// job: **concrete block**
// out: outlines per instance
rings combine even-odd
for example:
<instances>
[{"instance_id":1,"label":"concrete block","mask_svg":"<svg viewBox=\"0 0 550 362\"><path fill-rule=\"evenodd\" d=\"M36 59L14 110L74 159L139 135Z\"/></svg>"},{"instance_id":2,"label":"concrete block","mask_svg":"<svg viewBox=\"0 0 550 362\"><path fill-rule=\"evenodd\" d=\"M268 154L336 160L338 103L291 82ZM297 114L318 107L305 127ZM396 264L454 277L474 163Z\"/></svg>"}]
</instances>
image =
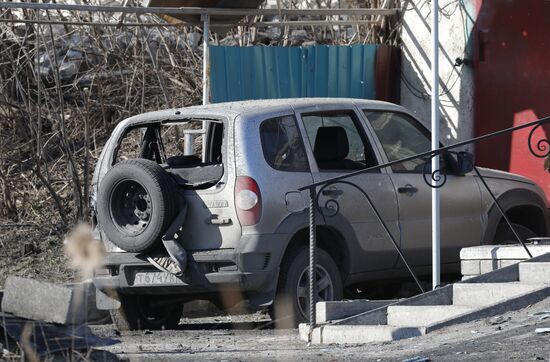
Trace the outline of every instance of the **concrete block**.
<instances>
[{"instance_id":1,"label":"concrete block","mask_svg":"<svg viewBox=\"0 0 550 362\"><path fill-rule=\"evenodd\" d=\"M499 260L499 268L503 268L508 266L517 264L523 261L524 260L516 259L505 259L503 260Z\"/></svg>"},{"instance_id":2,"label":"concrete block","mask_svg":"<svg viewBox=\"0 0 550 362\"><path fill-rule=\"evenodd\" d=\"M493 304L534 291L543 287L545 285L535 284L528 284L516 282L511 282L509 283L459 283L453 284L453 304L458 305L480 307Z\"/></svg>"},{"instance_id":3,"label":"concrete block","mask_svg":"<svg viewBox=\"0 0 550 362\"><path fill-rule=\"evenodd\" d=\"M424 334L424 328L397 327L382 325L378 326L340 325L329 325L317 327L313 330L312 337L312 344L362 344L376 342L385 342L416 337ZM306 324L300 324L299 329L300 338L305 341L308 341L309 326Z\"/></svg>"},{"instance_id":4,"label":"concrete block","mask_svg":"<svg viewBox=\"0 0 550 362\"><path fill-rule=\"evenodd\" d=\"M387 319L388 325L404 327L424 327L435 323L440 322L471 312L476 309L474 307L453 305L435 306L399 306L398 305L388 307L388 314Z\"/></svg>"},{"instance_id":5,"label":"concrete block","mask_svg":"<svg viewBox=\"0 0 550 362\"><path fill-rule=\"evenodd\" d=\"M73 303L75 303L85 310L86 322L89 324L93 324L110 323L110 315L109 311L103 310L98 310L96 302L96 294L98 291L90 279L81 283L76 283L66 284L69 288L73 289Z\"/></svg>"},{"instance_id":6,"label":"concrete block","mask_svg":"<svg viewBox=\"0 0 550 362\"><path fill-rule=\"evenodd\" d=\"M461 249L460 254L460 260L500 260L504 259L521 260L529 259L529 257L522 245L483 245L481 246L470 247ZM534 258L550 252L550 244L540 245L534 245L528 244L527 246Z\"/></svg>"},{"instance_id":7,"label":"concrete block","mask_svg":"<svg viewBox=\"0 0 550 362\"><path fill-rule=\"evenodd\" d=\"M340 325L376 325L387 324L387 307L384 306L374 310L368 311L346 318L337 321L336 323Z\"/></svg>"},{"instance_id":8,"label":"concrete block","mask_svg":"<svg viewBox=\"0 0 550 362\"><path fill-rule=\"evenodd\" d=\"M448 305L452 304L452 291L453 293L452 285L449 285L397 302L391 305ZM380 308L369 311L341 320L337 322L340 325L370 325L387 324L387 307L380 307Z\"/></svg>"},{"instance_id":9,"label":"concrete block","mask_svg":"<svg viewBox=\"0 0 550 362\"><path fill-rule=\"evenodd\" d=\"M396 302L396 300L352 300L348 301L340 301L318 302L316 306L316 318L318 323L324 323L332 320L336 320L346 318L382 307L383 307Z\"/></svg>"},{"instance_id":10,"label":"concrete block","mask_svg":"<svg viewBox=\"0 0 550 362\"><path fill-rule=\"evenodd\" d=\"M535 283L550 284L550 262L524 262L519 265L519 276L521 282L530 283Z\"/></svg>"},{"instance_id":11,"label":"concrete block","mask_svg":"<svg viewBox=\"0 0 550 362\"><path fill-rule=\"evenodd\" d=\"M480 260L461 260L461 271L462 275L477 275L481 274L480 264Z\"/></svg>"},{"instance_id":12,"label":"concrete block","mask_svg":"<svg viewBox=\"0 0 550 362\"><path fill-rule=\"evenodd\" d=\"M51 323L66 324L78 324L83 323L86 319L86 309L83 305L82 297L78 297L73 288L62 285L9 276L5 284L4 296L2 300L2 308L3 312L12 314L19 317L28 319L39 320Z\"/></svg>"},{"instance_id":13,"label":"concrete block","mask_svg":"<svg viewBox=\"0 0 550 362\"><path fill-rule=\"evenodd\" d=\"M526 259L487 259L479 260L470 259L466 260L461 260L461 269L462 275L478 275L488 273L501 268L516 264L525 260Z\"/></svg>"},{"instance_id":14,"label":"concrete block","mask_svg":"<svg viewBox=\"0 0 550 362\"><path fill-rule=\"evenodd\" d=\"M518 263L499 269L495 270L491 272L475 276L462 281L465 283L499 283L510 282L519 280L519 276Z\"/></svg>"},{"instance_id":15,"label":"concrete block","mask_svg":"<svg viewBox=\"0 0 550 362\"><path fill-rule=\"evenodd\" d=\"M484 274L499 269L499 260L494 259L496 260L481 260L479 261L480 265L480 274Z\"/></svg>"}]
</instances>

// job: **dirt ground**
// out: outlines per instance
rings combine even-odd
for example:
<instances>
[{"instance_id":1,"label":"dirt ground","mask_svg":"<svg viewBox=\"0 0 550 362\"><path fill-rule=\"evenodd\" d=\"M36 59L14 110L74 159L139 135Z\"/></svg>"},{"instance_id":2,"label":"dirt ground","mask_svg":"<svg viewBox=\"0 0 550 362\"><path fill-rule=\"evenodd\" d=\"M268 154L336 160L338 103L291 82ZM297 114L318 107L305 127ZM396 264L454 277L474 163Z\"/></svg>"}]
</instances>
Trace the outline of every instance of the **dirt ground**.
<instances>
[{"instance_id":1,"label":"dirt ground","mask_svg":"<svg viewBox=\"0 0 550 362\"><path fill-rule=\"evenodd\" d=\"M268 316L260 312L246 315L183 319L177 331L134 332L118 335L111 325L93 326L94 333L101 335L120 339L122 343L104 349L117 355L120 359L133 361L158 360L243 361L271 360L276 361L342 361L346 360L381 361L402 361L416 357L426 358L432 361L523 361L550 360L550 334L535 334L535 328L550 328L550 319L540 320L531 314L543 311L550 311L550 296L544 300L527 308L500 316L451 327L420 337L393 342L343 346L331 345L317 345L309 346L299 338L297 330L275 330Z\"/></svg>"},{"instance_id":2,"label":"dirt ground","mask_svg":"<svg viewBox=\"0 0 550 362\"><path fill-rule=\"evenodd\" d=\"M63 233L53 234L44 229L29 227L27 228L0 228L0 290L4 284L6 278L10 275L31 278L44 281L59 282L71 282L77 279L76 273L68 268L68 261L63 252Z\"/></svg>"}]
</instances>

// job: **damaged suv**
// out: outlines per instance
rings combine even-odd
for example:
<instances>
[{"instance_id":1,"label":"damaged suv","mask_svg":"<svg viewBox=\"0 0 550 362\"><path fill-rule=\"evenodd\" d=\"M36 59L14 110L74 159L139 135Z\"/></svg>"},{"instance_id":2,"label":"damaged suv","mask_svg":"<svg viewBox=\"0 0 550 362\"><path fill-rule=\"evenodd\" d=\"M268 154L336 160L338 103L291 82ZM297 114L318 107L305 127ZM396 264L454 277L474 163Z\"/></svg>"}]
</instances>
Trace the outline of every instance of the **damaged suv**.
<instances>
[{"instance_id":1,"label":"damaged suv","mask_svg":"<svg viewBox=\"0 0 550 362\"><path fill-rule=\"evenodd\" d=\"M97 300L99 309L111 309L119 328L171 328L179 323L183 302L206 298L227 309L243 299L251 305L269 307L273 317L294 323L306 320L308 299L308 192L296 191L301 187L318 181L424 152L430 149L430 132L404 107L382 102L344 99L287 99L283 100L238 102L160 111L131 117L118 125L104 148L94 173L92 204L95 229L108 251L103 264L95 273L94 282L99 291ZM345 184L333 184L320 194L319 208L338 206L329 213L317 213L318 246L317 287L319 300L342 299L345 286L376 280L407 276L407 271L360 191L368 194L413 267L421 275L431 273L430 188L423 180L423 160L413 160L349 178L360 190ZM459 250L464 247L511 239L511 234L489 195L472 173L456 168L456 159L450 154L442 158L449 173L447 182L441 191L441 257L443 272L457 272L459 268ZM528 179L504 172L480 169L523 239L547 235L548 206L542 190Z\"/></svg>"}]
</instances>

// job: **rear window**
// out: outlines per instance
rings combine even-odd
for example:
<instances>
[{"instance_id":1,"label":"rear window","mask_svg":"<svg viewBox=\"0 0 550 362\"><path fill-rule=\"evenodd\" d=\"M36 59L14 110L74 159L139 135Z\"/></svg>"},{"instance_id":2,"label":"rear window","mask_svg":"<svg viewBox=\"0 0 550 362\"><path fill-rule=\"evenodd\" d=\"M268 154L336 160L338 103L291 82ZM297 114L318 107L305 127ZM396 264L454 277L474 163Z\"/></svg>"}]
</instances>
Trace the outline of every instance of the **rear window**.
<instances>
[{"instance_id":1,"label":"rear window","mask_svg":"<svg viewBox=\"0 0 550 362\"><path fill-rule=\"evenodd\" d=\"M273 168L280 171L299 172L308 172L309 170L306 154L302 139L293 116L286 116L270 119L262 122L260 129L260 133L263 152L266 162Z\"/></svg>"},{"instance_id":2,"label":"rear window","mask_svg":"<svg viewBox=\"0 0 550 362\"><path fill-rule=\"evenodd\" d=\"M121 161L140 158L154 161L161 165L167 172L171 173L178 184L190 189L204 189L213 186L222 178L224 170L223 165L223 123L215 120L206 120L206 134L202 130L202 120L191 119L186 121L170 122L156 122L130 129L125 133L113 155L114 164ZM203 141L206 146L203 153Z\"/></svg>"}]
</instances>

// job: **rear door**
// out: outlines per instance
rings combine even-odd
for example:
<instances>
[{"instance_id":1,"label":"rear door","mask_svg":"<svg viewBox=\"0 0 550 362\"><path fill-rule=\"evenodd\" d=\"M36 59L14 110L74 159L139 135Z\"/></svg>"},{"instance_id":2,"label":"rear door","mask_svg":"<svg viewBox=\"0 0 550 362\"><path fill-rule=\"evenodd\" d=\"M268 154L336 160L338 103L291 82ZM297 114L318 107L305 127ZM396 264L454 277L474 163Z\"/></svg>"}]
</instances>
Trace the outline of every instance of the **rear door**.
<instances>
[{"instance_id":1,"label":"rear door","mask_svg":"<svg viewBox=\"0 0 550 362\"><path fill-rule=\"evenodd\" d=\"M405 255L412 264L418 266L431 266L431 188L424 180L423 172L424 160L416 159L404 163L392 165L389 176L395 188L399 207L399 220L403 238L402 243ZM480 244L482 234L480 190L472 174L457 176L448 174L446 183L441 189L441 263L455 263L459 261L459 252L462 247ZM385 162L397 160L431 150L430 134L418 121L405 113L364 110L372 131L376 135L385 158Z\"/></svg>"},{"instance_id":2,"label":"rear door","mask_svg":"<svg viewBox=\"0 0 550 362\"><path fill-rule=\"evenodd\" d=\"M234 154L232 150L233 131L230 120L225 119L215 122L209 122L207 134L202 136L195 135L192 148L197 159L201 159L202 140L206 138L206 160L196 167L189 168L188 174L190 179L212 179L212 172L223 172L222 176L214 185L204 188L184 190L184 194L188 208L186 218L181 230L182 244L186 249L193 250L216 249L222 247L231 247L235 245L222 245L229 241L236 242L241 237L241 227L238 221L234 204L234 182L230 181L235 179ZM181 153L186 147L183 129L175 130L169 129L162 134L164 146L173 148L172 154ZM174 149L174 145L178 145L177 149Z\"/></svg>"},{"instance_id":3,"label":"rear door","mask_svg":"<svg viewBox=\"0 0 550 362\"><path fill-rule=\"evenodd\" d=\"M350 246L350 273L358 273L392 269L397 259L397 253L361 190L368 194L397 241L399 237L396 196L388 174L384 170L358 175L345 180L351 184L337 183L323 189L319 198L319 205L323 211L325 223L340 232ZM304 138L313 178L317 182L379 164L380 159L370 143L362 121L353 106L344 107L340 105L321 105L321 106L297 108L296 112Z\"/></svg>"}]
</instances>

